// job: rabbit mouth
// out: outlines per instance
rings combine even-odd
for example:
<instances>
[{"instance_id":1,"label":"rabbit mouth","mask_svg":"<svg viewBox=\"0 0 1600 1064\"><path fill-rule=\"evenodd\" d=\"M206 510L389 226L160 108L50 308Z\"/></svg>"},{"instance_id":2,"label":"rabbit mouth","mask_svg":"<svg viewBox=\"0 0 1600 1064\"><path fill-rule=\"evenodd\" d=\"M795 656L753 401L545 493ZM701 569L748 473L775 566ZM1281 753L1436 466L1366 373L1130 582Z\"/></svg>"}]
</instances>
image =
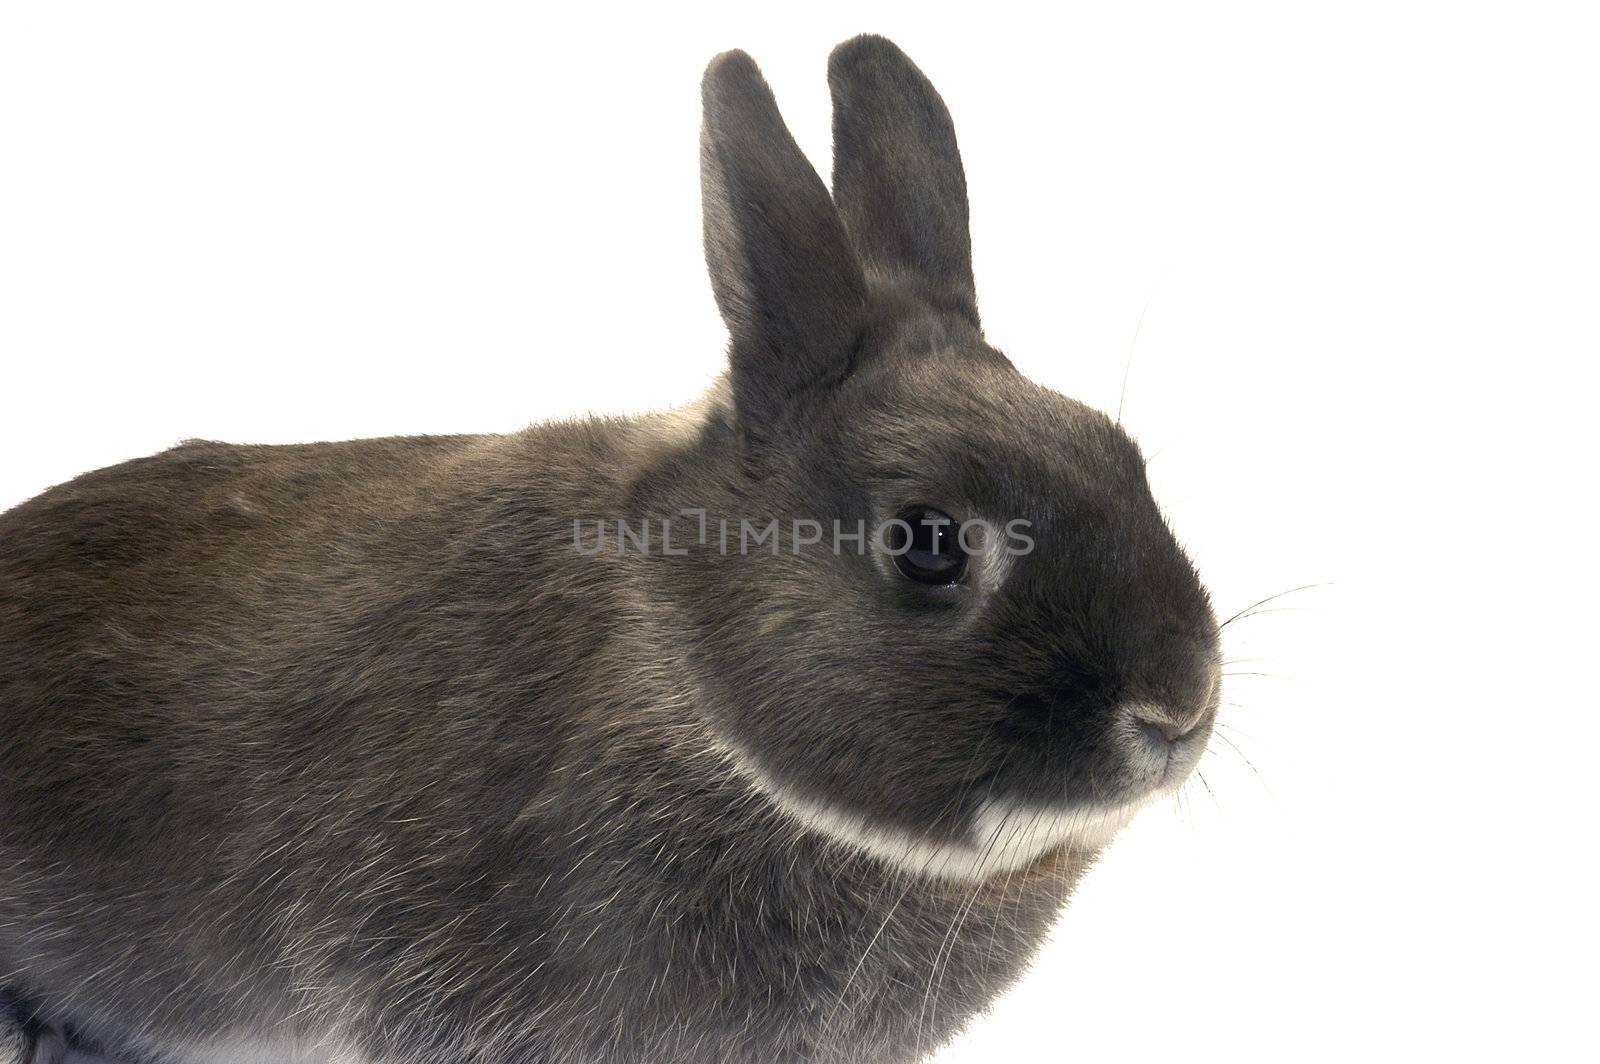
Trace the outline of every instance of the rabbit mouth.
<instances>
[{"instance_id":1,"label":"rabbit mouth","mask_svg":"<svg viewBox=\"0 0 1600 1064\"><path fill-rule=\"evenodd\" d=\"M1085 852L1101 849L1145 807L1176 792L1198 764L1211 730L1214 714L1178 718L1146 704L1126 707L1111 735L1125 765L1116 791L1095 797L1063 802L996 795L984 800L974 814L967 857L948 867L969 871L977 878L1023 867L1059 848Z\"/></svg>"},{"instance_id":2,"label":"rabbit mouth","mask_svg":"<svg viewBox=\"0 0 1600 1064\"><path fill-rule=\"evenodd\" d=\"M1153 703L1134 703L1124 707L1113 727L1114 740L1122 753L1132 780L1154 790L1175 789L1192 771L1199 761L1214 725L1215 711L1210 709L1194 712L1175 713Z\"/></svg>"}]
</instances>

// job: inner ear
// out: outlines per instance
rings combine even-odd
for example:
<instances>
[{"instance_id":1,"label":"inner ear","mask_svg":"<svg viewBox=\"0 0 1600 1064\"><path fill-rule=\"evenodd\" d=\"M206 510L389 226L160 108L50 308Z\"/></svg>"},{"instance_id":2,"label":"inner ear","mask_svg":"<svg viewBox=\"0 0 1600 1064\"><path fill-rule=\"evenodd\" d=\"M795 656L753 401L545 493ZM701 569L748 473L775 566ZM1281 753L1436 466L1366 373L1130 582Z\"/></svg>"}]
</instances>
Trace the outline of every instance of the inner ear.
<instances>
[{"instance_id":1,"label":"inner ear","mask_svg":"<svg viewBox=\"0 0 1600 1064\"><path fill-rule=\"evenodd\" d=\"M778 422L794 418L814 392L847 375L863 321L866 287L861 269L827 189L784 125L770 89L749 55L736 51L722 54L711 62L703 79L702 187L706 257L716 299L731 336L730 359L735 408L742 427L759 435Z\"/></svg>"}]
</instances>

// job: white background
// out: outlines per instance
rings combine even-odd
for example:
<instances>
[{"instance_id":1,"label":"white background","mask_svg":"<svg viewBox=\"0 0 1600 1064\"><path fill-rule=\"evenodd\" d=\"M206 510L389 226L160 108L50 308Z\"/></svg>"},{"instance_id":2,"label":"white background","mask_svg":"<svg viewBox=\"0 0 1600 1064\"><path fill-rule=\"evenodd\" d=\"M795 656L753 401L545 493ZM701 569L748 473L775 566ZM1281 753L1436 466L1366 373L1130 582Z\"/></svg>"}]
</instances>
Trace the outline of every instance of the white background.
<instances>
[{"instance_id":1,"label":"white background","mask_svg":"<svg viewBox=\"0 0 1600 1064\"><path fill-rule=\"evenodd\" d=\"M762 63L801 144L825 173L829 158L825 54L862 29L894 36L936 81L955 115L969 175L980 304L991 339L1037 380L1114 411L1151 452L1155 488L1226 615L1276 591L1316 584L1229 628L1226 729L1197 783L1130 829L1088 879L1032 974L940 1061L1397 1059L1408 1055L1559 1060L1592 1053L1596 709L1592 402L1600 288L1599 35L1582 4L1104 4L1041 8L824 5L604 8L577 17L527 5L53 4L5 3L0 34L0 507L80 472L198 436L249 442L517 428L532 419L687 402L719 369L724 340L701 265L697 164L698 76L713 52L743 46Z\"/></svg>"}]
</instances>

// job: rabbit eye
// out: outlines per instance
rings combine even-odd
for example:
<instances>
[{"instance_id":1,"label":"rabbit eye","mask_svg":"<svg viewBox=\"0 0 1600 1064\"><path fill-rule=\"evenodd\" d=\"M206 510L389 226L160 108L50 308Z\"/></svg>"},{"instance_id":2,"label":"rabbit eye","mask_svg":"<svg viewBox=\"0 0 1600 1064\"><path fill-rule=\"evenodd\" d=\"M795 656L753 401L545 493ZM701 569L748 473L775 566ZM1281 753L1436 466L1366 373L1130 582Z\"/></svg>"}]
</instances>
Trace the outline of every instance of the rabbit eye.
<instances>
[{"instance_id":1,"label":"rabbit eye","mask_svg":"<svg viewBox=\"0 0 1600 1064\"><path fill-rule=\"evenodd\" d=\"M967 566L967 556L960 543L960 528L957 522L941 511L923 505L902 510L896 517L905 524L890 524L888 543L898 570L909 579L928 585L952 585L960 580Z\"/></svg>"}]
</instances>

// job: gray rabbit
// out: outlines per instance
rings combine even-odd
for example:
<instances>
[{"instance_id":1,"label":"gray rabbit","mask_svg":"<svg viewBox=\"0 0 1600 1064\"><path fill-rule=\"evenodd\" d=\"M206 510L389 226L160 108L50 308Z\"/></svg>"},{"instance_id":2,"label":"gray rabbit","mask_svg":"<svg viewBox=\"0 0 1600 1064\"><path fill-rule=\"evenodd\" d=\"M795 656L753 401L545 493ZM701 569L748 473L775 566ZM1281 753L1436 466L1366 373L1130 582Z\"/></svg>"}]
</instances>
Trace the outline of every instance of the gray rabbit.
<instances>
[{"instance_id":1,"label":"gray rabbit","mask_svg":"<svg viewBox=\"0 0 1600 1064\"><path fill-rule=\"evenodd\" d=\"M1025 380L981 334L971 272L965 181L947 108L919 70L888 40L864 35L833 51L833 195L798 150L751 58L735 51L713 59L703 80L703 202L707 263L731 341L727 377L689 412L537 425L512 435L396 438L292 447L198 442L78 477L0 516L0 976L17 1020L89 1052L160 1064L309 1061L373 1064L889 1064L919 1060L1016 979L1096 853L1140 807L1181 784L1209 738L1218 698L1218 628L1205 591L1151 498L1139 449L1108 416Z\"/></svg>"}]
</instances>

